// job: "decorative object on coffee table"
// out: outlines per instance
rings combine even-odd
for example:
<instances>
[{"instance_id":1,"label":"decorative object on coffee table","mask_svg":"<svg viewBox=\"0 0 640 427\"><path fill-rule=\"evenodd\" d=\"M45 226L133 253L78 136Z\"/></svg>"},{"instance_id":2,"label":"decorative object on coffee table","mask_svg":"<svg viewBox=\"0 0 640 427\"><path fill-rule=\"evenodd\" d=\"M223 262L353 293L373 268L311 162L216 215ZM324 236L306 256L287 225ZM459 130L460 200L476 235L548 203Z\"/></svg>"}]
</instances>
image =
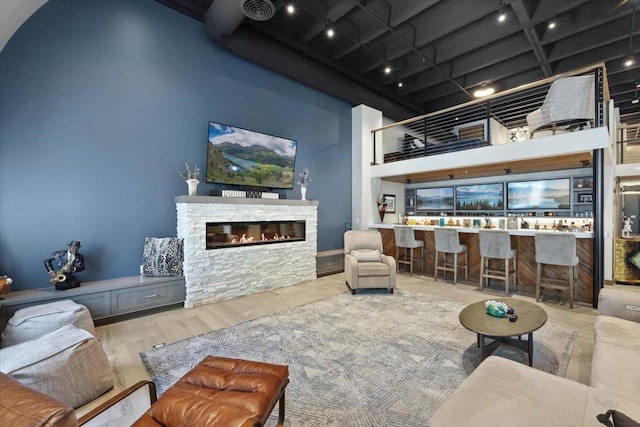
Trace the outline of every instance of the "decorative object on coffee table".
<instances>
[{"instance_id":1,"label":"decorative object on coffee table","mask_svg":"<svg viewBox=\"0 0 640 427\"><path fill-rule=\"evenodd\" d=\"M197 195L197 187L199 183L199 177L200 171L198 165L196 164L193 171L191 171L189 164L185 162L185 170L179 176L184 179L188 186L188 195L193 196Z\"/></svg>"},{"instance_id":2,"label":"decorative object on coffee table","mask_svg":"<svg viewBox=\"0 0 640 427\"><path fill-rule=\"evenodd\" d=\"M503 302L493 300L489 300L485 302L485 306L488 314L494 317L505 317L508 310L508 306Z\"/></svg>"}]
</instances>

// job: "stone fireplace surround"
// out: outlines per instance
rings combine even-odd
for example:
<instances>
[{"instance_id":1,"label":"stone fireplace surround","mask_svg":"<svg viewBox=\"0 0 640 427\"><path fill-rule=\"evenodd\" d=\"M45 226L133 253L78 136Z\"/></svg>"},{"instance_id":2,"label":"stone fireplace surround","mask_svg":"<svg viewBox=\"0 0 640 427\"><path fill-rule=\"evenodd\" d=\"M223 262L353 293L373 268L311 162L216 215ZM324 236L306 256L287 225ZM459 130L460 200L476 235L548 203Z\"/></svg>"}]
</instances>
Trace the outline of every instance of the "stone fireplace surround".
<instances>
[{"instance_id":1,"label":"stone fireplace surround","mask_svg":"<svg viewBox=\"0 0 640 427\"><path fill-rule=\"evenodd\" d=\"M185 309L215 302L288 286L315 279L316 275L317 231L317 217L318 201L213 197L203 196L176 196L175 200L177 213L177 236L184 239L184 273L186 285ZM305 221L305 240L265 245L251 245L213 250L206 250L206 223L234 222L239 221Z\"/></svg>"}]
</instances>

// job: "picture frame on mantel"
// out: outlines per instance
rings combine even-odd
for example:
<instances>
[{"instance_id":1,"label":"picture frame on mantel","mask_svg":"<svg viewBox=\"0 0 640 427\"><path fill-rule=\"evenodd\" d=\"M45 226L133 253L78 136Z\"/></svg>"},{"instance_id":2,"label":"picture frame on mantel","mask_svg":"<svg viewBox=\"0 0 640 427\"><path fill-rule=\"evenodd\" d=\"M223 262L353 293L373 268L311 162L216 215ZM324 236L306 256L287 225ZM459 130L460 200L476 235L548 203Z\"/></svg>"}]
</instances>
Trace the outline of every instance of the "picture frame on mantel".
<instances>
[{"instance_id":1,"label":"picture frame on mantel","mask_svg":"<svg viewBox=\"0 0 640 427\"><path fill-rule=\"evenodd\" d=\"M384 199L387 205L386 209L386 213L395 213L396 211L396 196L394 195L387 194L383 194Z\"/></svg>"}]
</instances>

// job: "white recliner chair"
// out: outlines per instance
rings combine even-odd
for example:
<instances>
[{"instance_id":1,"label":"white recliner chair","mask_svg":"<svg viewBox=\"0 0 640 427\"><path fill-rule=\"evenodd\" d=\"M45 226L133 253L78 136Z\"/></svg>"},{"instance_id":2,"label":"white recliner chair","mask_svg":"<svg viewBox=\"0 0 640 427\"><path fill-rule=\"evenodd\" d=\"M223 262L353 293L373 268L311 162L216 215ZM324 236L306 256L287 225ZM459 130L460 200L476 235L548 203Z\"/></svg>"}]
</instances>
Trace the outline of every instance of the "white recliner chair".
<instances>
[{"instance_id":1,"label":"white recliner chair","mask_svg":"<svg viewBox=\"0 0 640 427\"><path fill-rule=\"evenodd\" d=\"M346 284L354 295L358 289L369 288L385 288L392 294L396 284L396 262L393 257L384 255L381 234L374 230L347 230L344 235L345 266Z\"/></svg>"},{"instance_id":2,"label":"white recliner chair","mask_svg":"<svg viewBox=\"0 0 640 427\"><path fill-rule=\"evenodd\" d=\"M557 129L564 129L570 125L589 123L592 127L595 117L595 100L594 75L560 78L552 83L541 107L527 115L526 119L528 124L530 137L533 138L534 133L540 130L551 129L554 135Z\"/></svg>"}]
</instances>

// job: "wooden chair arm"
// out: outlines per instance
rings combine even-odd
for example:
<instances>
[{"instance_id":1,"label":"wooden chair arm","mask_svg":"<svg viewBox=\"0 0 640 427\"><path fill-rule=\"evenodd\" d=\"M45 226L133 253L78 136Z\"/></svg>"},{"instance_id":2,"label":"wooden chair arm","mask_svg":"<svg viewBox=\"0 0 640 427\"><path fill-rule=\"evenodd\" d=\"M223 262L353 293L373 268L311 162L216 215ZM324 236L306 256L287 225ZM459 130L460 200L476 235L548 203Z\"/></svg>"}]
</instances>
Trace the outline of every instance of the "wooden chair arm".
<instances>
[{"instance_id":1,"label":"wooden chair arm","mask_svg":"<svg viewBox=\"0 0 640 427\"><path fill-rule=\"evenodd\" d=\"M149 408L157 399L156 388L154 382L143 380L124 390L119 393L100 405L79 418L78 421L79 426L90 425L91 421L118 403L127 398L140 389L147 386L149 390Z\"/></svg>"}]
</instances>

